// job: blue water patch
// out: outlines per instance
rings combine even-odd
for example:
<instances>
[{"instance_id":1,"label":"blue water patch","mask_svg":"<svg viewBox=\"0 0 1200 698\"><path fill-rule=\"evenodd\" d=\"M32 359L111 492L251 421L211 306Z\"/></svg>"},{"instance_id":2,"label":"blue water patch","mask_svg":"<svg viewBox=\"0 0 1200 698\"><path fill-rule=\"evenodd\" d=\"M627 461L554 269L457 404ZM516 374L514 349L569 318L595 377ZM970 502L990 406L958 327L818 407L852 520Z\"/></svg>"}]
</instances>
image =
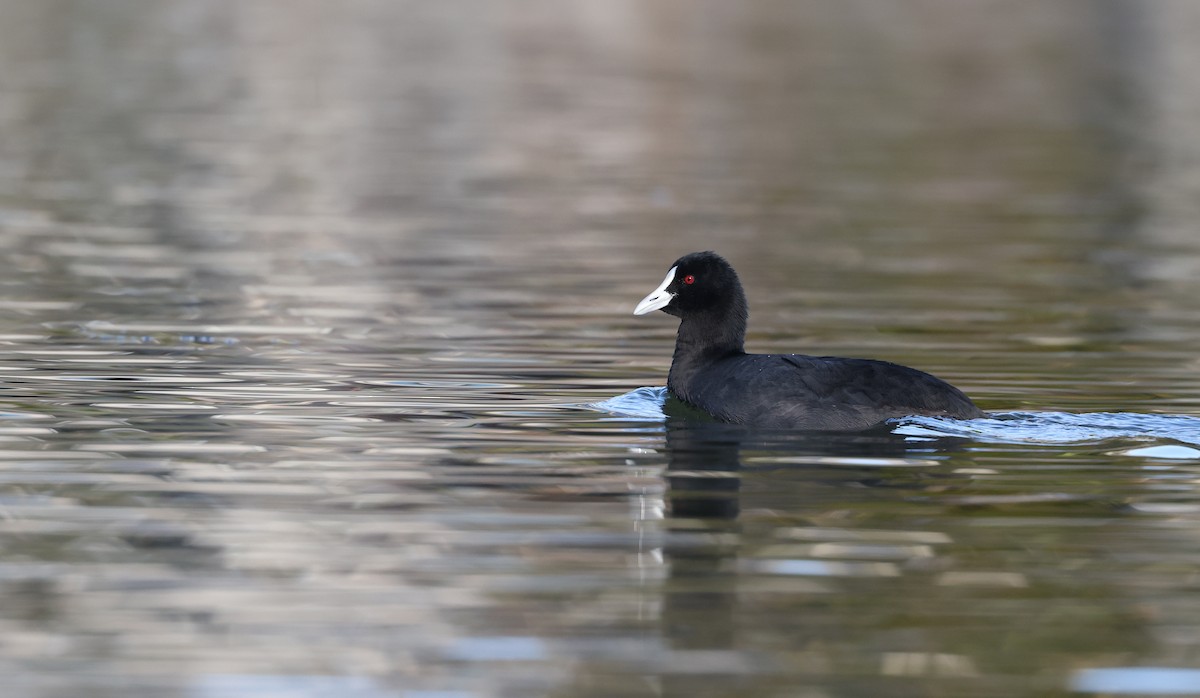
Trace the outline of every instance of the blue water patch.
<instances>
[{"instance_id":1,"label":"blue water patch","mask_svg":"<svg viewBox=\"0 0 1200 698\"><path fill-rule=\"evenodd\" d=\"M1121 453L1123 455L1164 460L1200 460L1200 449L1176 444L1170 445L1159 445L1130 449Z\"/></svg>"},{"instance_id":2,"label":"blue water patch","mask_svg":"<svg viewBox=\"0 0 1200 698\"><path fill-rule=\"evenodd\" d=\"M1115 667L1084 669L1079 671L1072 677L1070 689L1076 692L1108 694L1170 695L1197 695L1200 691L1200 670L1188 668L1146 667Z\"/></svg>"},{"instance_id":3,"label":"blue water patch","mask_svg":"<svg viewBox=\"0 0 1200 698\"><path fill-rule=\"evenodd\" d=\"M1085 413L1045 412L1009 412L990 414L984 418L969 420L916 416L895 420L894 433L917 440L947 437L967 438L984 443L1043 444L1053 445L1097 443L1113 440L1169 441L1200 446L1200 416L1115 412ZM664 408L669 393L665 387L643 387L587 407L623 418L642 421L664 421ZM1123 455L1177 459L1200 458L1200 452L1185 446L1162 447L1155 451L1147 448L1129 450Z\"/></svg>"},{"instance_id":4,"label":"blue water patch","mask_svg":"<svg viewBox=\"0 0 1200 698\"><path fill-rule=\"evenodd\" d=\"M1112 440L1171 441L1200 445L1200 418L1184 415L1167 415L1118 412L1114 413L1011 412L992 414L985 418L970 420L958 420L941 417L907 417L897 421L896 434L917 438L963 437L987 443L1070 444L1095 443Z\"/></svg>"},{"instance_id":5,"label":"blue water patch","mask_svg":"<svg viewBox=\"0 0 1200 698\"><path fill-rule=\"evenodd\" d=\"M462 661L536 661L546 659L550 652L544 640L536 637L514 636L503 636L501 637L477 637L460 639L445 651L448 657Z\"/></svg>"},{"instance_id":6,"label":"blue water patch","mask_svg":"<svg viewBox=\"0 0 1200 698\"><path fill-rule=\"evenodd\" d=\"M253 696L264 698L403 698L409 695L380 685L370 678L358 676L306 675L257 675L215 674L201 676L192 680L185 694L190 698L218 698L230 696Z\"/></svg>"}]
</instances>

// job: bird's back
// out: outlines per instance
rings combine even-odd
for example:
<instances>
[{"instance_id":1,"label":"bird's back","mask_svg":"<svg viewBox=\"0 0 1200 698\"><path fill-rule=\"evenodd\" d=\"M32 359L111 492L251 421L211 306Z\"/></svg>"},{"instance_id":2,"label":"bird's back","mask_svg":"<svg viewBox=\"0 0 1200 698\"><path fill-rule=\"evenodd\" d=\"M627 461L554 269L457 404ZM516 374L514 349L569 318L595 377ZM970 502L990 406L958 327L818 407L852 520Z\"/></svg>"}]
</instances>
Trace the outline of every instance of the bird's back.
<instances>
[{"instance_id":1,"label":"bird's back","mask_svg":"<svg viewBox=\"0 0 1200 698\"><path fill-rule=\"evenodd\" d=\"M864 429L892 418L913 415L939 415L960 418L976 418L984 415L962 392L936 377L915 369L883 361L799 355L772 355L738 354L716 361L689 375L682 385L670 386L678 397L724 421L749 424L759 427L843 430Z\"/></svg>"}]
</instances>

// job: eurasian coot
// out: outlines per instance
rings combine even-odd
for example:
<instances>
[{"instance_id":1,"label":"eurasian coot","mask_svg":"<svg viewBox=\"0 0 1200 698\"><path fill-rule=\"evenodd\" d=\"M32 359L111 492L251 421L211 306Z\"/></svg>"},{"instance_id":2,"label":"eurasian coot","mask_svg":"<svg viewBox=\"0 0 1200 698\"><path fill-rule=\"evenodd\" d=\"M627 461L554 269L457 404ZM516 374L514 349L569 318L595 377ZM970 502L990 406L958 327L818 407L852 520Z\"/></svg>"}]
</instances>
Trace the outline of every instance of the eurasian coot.
<instances>
[{"instance_id":1,"label":"eurasian coot","mask_svg":"<svg viewBox=\"0 0 1200 698\"><path fill-rule=\"evenodd\" d=\"M940 379L915 369L877 360L783 354L747 354L743 349L748 313L747 303L739 278L729 263L714 252L698 252L681 257L672 265L661 285L637 304L633 314L642 315L658 309L681 318L667 384L672 395L722 421L758 427L827 430L857 430L871 427L892 418L914 415L934 415L968 419L984 415L964 393Z\"/></svg>"}]
</instances>

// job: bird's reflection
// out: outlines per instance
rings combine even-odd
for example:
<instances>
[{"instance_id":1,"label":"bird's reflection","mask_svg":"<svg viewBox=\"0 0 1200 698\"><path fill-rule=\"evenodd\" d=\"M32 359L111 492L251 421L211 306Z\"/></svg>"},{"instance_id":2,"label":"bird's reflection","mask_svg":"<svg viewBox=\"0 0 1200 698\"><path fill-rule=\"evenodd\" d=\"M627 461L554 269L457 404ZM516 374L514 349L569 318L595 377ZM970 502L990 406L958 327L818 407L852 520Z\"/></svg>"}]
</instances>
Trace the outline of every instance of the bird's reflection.
<instances>
[{"instance_id":1,"label":"bird's reflection","mask_svg":"<svg viewBox=\"0 0 1200 698\"><path fill-rule=\"evenodd\" d=\"M956 438L915 441L894 433L888 425L869 430L852 432L830 432L783 430L757 430L743 426L715 422L671 397L666 404L665 442L668 464L667 478L669 511L672 517L694 519L737 519L739 512L744 454L759 454L788 461L790 474L804 476L806 471L816 480L824 479L815 472L833 459L845 464L866 463L873 459L892 459L952 452L959 449L964 440ZM870 486L876 482L870 466L859 470L842 466L839 470L858 484ZM780 479L792 480L787 474Z\"/></svg>"},{"instance_id":2,"label":"bird's reflection","mask_svg":"<svg viewBox=\"0 0 1200 698\"><path fill-rule=\"evenodd\" d=\"M740 473L740 443L737 432L716 424L696 423L681 419L668 420L666 431L666 445L668 457L667 486L669 510L673 517L711 519L736 519L739 513Z\"/></svg>"},{"instance_id":3,"label":"bird's reflection","mask_svg":"<svg viewBox=\"0 0 1200 698\"><path fill-rule=\"evenodd\" d=\"M666 405L665 443L668 463L666 476L668 515L663 556L669 570L663 598L661 629L665 645L676 651L715 651L736 649L739 629L738 592L742 577L739 564L743 474L763 470L757 458L774 459L787 465L767 466L783 497L830 484L830 477L844 498L852 491L860 493L878 476L871 467L830 466L830 462L869 464L869 459L895 459L955 450L962 440L911 442L885 428L853 433L762 431L710 421L671 398ZM661 675L662 695L691 696L706 694L706 678L682 672ZM747 469L742 463L749 453L757 459ZM805 482L796 488L797 476Z\"/></svg>"}]
</instances>

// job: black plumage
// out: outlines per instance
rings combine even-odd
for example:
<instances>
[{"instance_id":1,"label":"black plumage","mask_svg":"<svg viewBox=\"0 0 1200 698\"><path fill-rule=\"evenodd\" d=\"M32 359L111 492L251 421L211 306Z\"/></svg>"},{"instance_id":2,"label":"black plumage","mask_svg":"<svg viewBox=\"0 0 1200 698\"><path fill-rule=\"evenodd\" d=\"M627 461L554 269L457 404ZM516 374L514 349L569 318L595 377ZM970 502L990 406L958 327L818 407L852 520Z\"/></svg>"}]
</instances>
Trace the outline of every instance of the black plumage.
<instances>
[{"instance_id":1,"label":"black plumage","mask_svg":"<svg viewBox=\"0 0 1200 698\"><path fill-rule=\"evenodd\" d=\"M974 419L984 415L964 393L934 376L905 366L877 360L785 354L748 354L743 350L749 308L739 278L728 262L712 251L689 254L676 261L661 285L636 307L636 315L658 309L681 318L667 386L672 395L721 421L763 428L783 428L848 431L869 428L889 419L911 415L932 415Z\"/></svg>"}]
</instances>

